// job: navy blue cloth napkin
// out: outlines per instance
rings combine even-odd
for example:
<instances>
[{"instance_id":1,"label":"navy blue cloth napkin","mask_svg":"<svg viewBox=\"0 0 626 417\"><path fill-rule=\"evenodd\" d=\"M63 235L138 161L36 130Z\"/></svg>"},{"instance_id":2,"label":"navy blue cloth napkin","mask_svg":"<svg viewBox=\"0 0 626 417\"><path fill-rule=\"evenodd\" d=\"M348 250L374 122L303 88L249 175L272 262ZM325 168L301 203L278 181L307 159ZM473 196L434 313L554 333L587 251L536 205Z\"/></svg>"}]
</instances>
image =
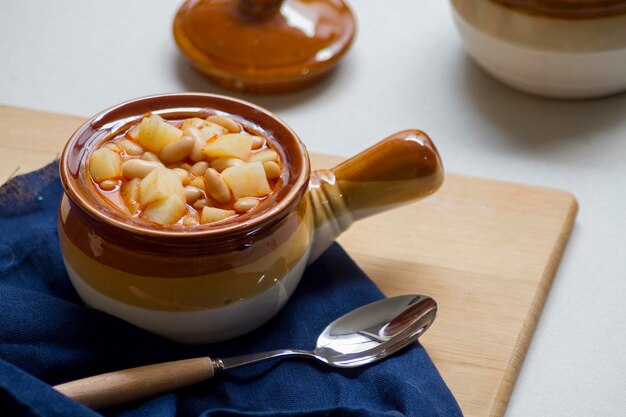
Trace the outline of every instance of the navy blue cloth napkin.
<instances>
[{"instance_id":1,"label":"navy blue cloth napkin","mask_svg":"<svg viewBox=\"0 0 626 417\"><path fill-rule=\"evenodd\" d=\"M425 416L462 416L460 409L422 346L416 343L390 358L370 366L348 370L334 369L312 360L292 359L265 362L231 370L215 379L171 393L99 411L90 410L54 391L51 385L100 373L158 362L201 356L225 357L280 348L313 349L320 331L331 321L350 310L383 297L381 293L336 243L316 262L308 268L295 294L282 311L266 325L250 334L228 342L201 346L186 346L174 343L144 331L116 318L87 307L82 303L70 283L63 266L57 241L56 216L62 189L58 176L58 164L54 163L39 171L14 178L0 188L0 416L61 416L84 417L101 415L127 417L160 416Z\"/></svg>"}]
</instances>

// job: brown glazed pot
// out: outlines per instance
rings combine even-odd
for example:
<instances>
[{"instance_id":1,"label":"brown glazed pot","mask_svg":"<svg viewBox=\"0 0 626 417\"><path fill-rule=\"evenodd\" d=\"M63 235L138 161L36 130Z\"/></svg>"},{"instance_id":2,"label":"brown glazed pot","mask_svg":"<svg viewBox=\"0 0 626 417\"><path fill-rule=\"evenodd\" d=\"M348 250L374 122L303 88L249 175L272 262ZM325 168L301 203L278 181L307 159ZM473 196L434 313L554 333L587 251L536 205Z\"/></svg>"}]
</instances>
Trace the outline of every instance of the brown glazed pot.
<instances>
[{"instance_id":1,"label":"brown glazed pot","mask_svg":"<svg viewBox=\"0 0 626 417\"><path fill-rule=\"evenodd\" d=\"M307 264L313 262L353 221L432 194L443 182L443 167L436 149L426 134L418 130L407 130L393 135L331 170L311 172L306 148L290 128L273 114L252 104L223 96L184 93L153 96L132 100L109 109L91 118L73 134L61 155L61 177L65 192L59 211L59 240L70 279L83 300L89 305L168 338L187 343L205 343L228 339L247 332L261 325L277 313L294 291ZM101 144L139 121L149 111L168 119L219 114L233 118L244 126L267 137L276 144L288 175L282 187L272 194L271 202L250 213L214 225L208 224L190 228L154 227L125 215L104 202L97 194L88 176L86 165L91 153Z\"/></svg>"}]
</instances>

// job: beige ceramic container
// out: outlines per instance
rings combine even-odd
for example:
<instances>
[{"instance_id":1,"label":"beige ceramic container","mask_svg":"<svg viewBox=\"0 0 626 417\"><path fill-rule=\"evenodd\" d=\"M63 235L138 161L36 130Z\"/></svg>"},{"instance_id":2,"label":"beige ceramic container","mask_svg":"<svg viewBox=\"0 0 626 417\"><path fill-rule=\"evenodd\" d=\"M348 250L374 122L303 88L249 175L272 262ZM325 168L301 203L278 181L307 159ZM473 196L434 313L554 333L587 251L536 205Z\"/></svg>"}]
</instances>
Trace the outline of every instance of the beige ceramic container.
<instances>
[{"instance_id":1,"label":"beige ceramic container","mask_svg":"<svg viewBox=\"0 0 626 417\"><path fill-rule=\"evenodd\" d=\"M274 115L252 104L226 97L200 94L173 94L136 99L107 110L91 118L71 137L61 156L61 177L65 192L59 215L59 239L68 274L78 293L87 304L170 339L188 343L203 343L229 339L258 327L278 312L294 291L306 266L317 258L354 221L431 194L439 188L443 179L443 169L438 153L428 137L419 130L407 130L396 134L331 170L311 172L307 151L294 132ZM101 144L137 123L147 111L172 120L216 114L231 117L246 128L271 139L287 172L269 200L250 213L214 224L206 224L188 228L169 226L156 227L128 216L99 197L87 171L90 154Z\"/></svg>"},{"instance_id":2,"label":"beige ceramic container","mask_svg":"<svg viewBox=\"0 0 626 417\"><path fill-rule=\"evenodd\" d=\"M588 98L608 95L626 90L626 0L451 0L455 20L468 52L484 69L498 79L518 89L535 94L558 98Z\"/></svg>"}]
</instances>

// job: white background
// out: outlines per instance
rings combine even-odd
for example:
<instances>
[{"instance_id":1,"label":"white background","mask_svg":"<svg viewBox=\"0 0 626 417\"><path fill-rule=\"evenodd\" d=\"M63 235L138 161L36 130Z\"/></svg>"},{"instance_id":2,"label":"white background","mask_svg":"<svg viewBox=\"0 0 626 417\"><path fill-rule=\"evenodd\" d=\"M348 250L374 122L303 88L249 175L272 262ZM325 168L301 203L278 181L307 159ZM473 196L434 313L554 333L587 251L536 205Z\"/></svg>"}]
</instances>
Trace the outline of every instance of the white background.
<instances>
[{"instance_id":1,"label":"white background","mask_svg":"<svg viewBox=\"0 0 626 417\"><path fill-rule=\"evenodd\" d=\"M546 304L507 411L507 417L538 416L626 416L626 404L626 216L626 94L593 101L566 102L543 99L519 93L492 80L466 56L445 1L351 1L360 26L354 47L333 77L304 92L274 97L239 96L270 109L292 125L311 151L350 155L398 130L418 127L429 133L438 146L448 171L566 189L579 198L580 210L574 231ZM182 60L171 37L171 20L180 1L121 0L61 1L0 0L0 103L87 116L130 98L156 93L186 91L218 92L233 95L209 84Z\"/></svg>"}]
</instances>

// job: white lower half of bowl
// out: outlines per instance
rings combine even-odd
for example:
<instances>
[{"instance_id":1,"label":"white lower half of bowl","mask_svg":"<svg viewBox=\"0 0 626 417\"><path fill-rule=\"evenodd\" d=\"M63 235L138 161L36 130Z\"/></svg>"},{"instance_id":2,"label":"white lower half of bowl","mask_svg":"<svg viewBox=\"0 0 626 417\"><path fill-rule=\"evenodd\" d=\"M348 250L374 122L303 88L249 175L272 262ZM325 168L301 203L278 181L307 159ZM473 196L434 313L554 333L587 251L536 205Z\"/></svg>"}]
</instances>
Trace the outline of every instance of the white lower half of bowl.
<instances>
[{"instance_id":1,"label":"white lower half of bowl","mask_svg":"<svg viewBox=\"0 0 626 417\"><path fill-rule=\"evenodd\" d=\"M537 49L502 40L473 26L452 7L456 24L470 56L489 73L502 82L525 92L548 97L567 99L579 99L599 97L613 94L626 90L626 48L594 52L563 52Z\"/></svg>"},{"instance_id":2,"label":"white lower half of bowl","mask_svg":"<svg viewBox=\"0 0 626 417\"><path fill-rule=\"evenodd\" d=\"M234 338L254 330L269 320L284 306L295 290L305 269L309 255L310 248L287 274L273 286L256 296L221 307L197 311L178 312L148 309L127 304L116 300L97 291L79 277L67 262L65 264L69 277L82 300L89 306L122 319L139 327L177 342L189 344L200 344L217 342Z\"/></svg>"}]
</instances>

